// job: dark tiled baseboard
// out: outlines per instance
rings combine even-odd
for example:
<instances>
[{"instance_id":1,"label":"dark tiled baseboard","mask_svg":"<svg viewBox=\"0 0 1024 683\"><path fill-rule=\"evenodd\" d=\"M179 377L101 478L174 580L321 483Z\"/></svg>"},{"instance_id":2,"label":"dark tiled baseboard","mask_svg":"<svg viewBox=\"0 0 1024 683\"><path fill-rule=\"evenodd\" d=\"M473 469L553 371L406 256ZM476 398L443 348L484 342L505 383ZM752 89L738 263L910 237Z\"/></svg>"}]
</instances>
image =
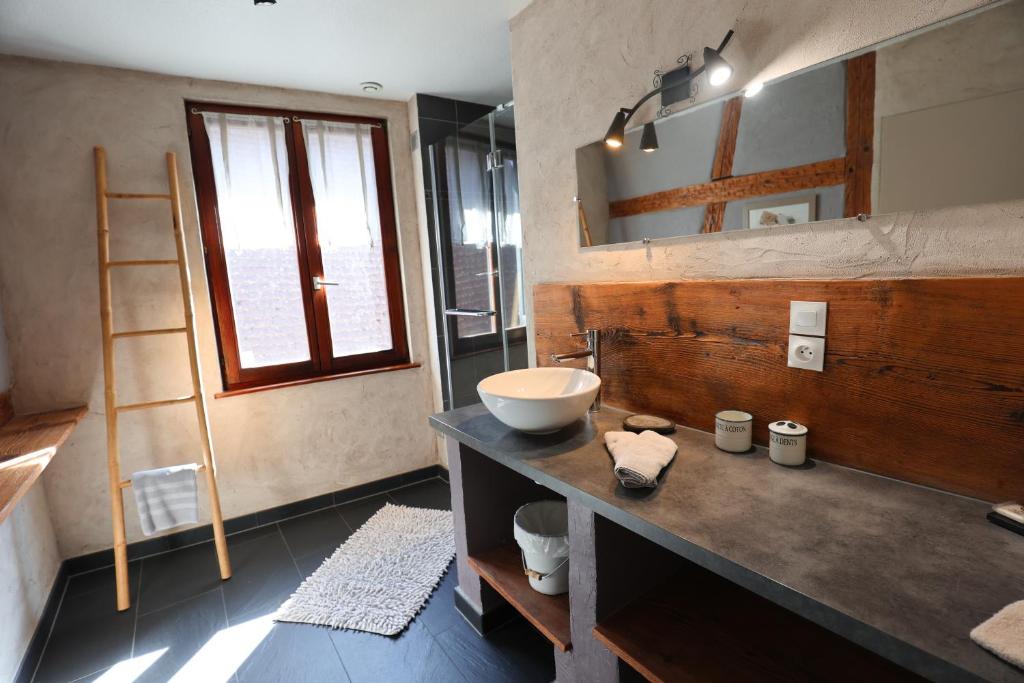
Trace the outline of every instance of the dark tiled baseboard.
<instances>
[{"instance_id":1,"label":"dark tiled baseboard","mask_svg":"<svg viewBox=\"0 0 1024 683\"><path fill-rule=\"evenodd\" d=\"M67 562L62 562L53 583L46 603L34 633L24 654L19 668L14 678L14 683L29 683L41 658L46 642L57 616L69 574Z\"/></svg>"},{"instance_id":2,"label":"dark tiled baseboard","mask_svg":"<svg viewBox=\"0 0 1024 683\"><path fill-rule=\"evenodd\" d=\"M224 520L225 532L229 535L337 505L436 477L448 480L448 471L439 465L435 465L372 482ZM128 544L127 550L129 561L212 540L213 534L211 525L207 524L171 534ZM91 571L112 565L114 561L113 549L109 549L64 560L64 566L67 576Z\"/></svg>"}]
</instances>

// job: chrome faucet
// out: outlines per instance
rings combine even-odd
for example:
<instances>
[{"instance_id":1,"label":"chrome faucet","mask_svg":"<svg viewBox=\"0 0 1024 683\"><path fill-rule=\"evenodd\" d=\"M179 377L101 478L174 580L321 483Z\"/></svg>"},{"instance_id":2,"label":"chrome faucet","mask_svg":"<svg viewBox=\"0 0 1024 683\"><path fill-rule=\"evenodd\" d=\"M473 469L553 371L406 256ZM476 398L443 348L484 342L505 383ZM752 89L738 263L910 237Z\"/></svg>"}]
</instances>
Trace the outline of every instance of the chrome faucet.
<instances>
[{"instance_id":1,"label":"chrome faucet","mask_svg":"<svg viewBox=\"0 0 1024 683\"><path fill-rule=\"evenodd\" d=\"M599 329L588 329L584 332L570 333L569 337L585 337L587 346L581 350L559 354L551 354L550 359L559 365L563 361L583 358L587 359L587 370L595 374L600 378L601 374L600 333ZM591 407L589 412L598 412L601 407L600 389Z\"/></svg>"}]
</instances>

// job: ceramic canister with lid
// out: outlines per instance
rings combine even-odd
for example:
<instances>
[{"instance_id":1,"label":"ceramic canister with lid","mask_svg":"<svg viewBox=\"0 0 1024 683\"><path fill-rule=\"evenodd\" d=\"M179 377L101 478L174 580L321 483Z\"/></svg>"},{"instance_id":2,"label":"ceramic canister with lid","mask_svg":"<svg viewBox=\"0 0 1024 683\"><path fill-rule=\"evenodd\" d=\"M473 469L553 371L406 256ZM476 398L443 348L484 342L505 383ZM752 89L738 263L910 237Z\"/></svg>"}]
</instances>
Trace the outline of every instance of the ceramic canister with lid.
<instances>
[{"instance_id":1,"label":"ceramic canister with lid","mask_svg":"<svg viewBox=\"0 0 1024 683\"><path fill-rule=\"evenodd\" d=\"M737 410L724 410L715 415L715 445L722 450L734 453L743 453L751 449L752 441L752 422L753 418L751 414Z\"/></svg>"},{"instance_id":2,"label":"ceramic canister with lid","mask_svg":"<svg viewBox=\"0 0 1024 683\"><path fill-rule=\"evenodd\" d=\"M802 465L806 459L806 444L808 429L804 426L793 421L783 420L770 423L769 428L770 433L769 456L772 461L780 465L793 466Z\"/></svg>"}]
</instances>

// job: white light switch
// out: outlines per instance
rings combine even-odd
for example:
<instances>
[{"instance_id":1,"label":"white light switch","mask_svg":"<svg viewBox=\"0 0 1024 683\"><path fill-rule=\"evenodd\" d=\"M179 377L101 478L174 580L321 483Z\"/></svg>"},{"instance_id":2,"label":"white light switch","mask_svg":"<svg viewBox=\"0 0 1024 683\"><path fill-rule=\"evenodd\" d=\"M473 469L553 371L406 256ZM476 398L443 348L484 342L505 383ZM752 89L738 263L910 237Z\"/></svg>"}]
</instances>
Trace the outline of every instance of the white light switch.
<instances>
[{"instance_id":1,"label":"white light switch","mask_svg":"<svg viewBox=\"0 0 1024 683\"><path fill-rule=\"evenodd\" d=\"M817 321L817 315L814 311L798 310L796 313L796 326L803 328L812 328L816 327Z\"/></svg>"},{"instance_id":2,"label":"white light switch","mask_svg":"<svg viewBox=\"0 0 1024 683\"><path fill-rule=\"evenodd\" d=\"M826 331L827 302L820 302L792 301L790 305L790 333L795 334L825 337Z\"/></svg>"}]
</instances>

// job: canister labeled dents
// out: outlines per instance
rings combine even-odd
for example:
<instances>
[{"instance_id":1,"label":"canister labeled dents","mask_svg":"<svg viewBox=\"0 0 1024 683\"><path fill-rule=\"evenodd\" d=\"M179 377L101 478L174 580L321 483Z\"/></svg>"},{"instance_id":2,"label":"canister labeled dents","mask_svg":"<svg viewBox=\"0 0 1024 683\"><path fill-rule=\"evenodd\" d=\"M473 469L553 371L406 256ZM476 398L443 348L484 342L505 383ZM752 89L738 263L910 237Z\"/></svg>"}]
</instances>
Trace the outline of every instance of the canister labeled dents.
<instances>
[{"instance_id":1,"label":"canister labeled dents","mask_svg":"<svg viewBox=\"0 0 1024 683\"><path fill-rule=\"evenodd\" d=\"M772 461L778 464L788 466L800 466L806 461L806 443L808 431L807 427L793 421L781 420L769 424L770 437L769 450L769 456Z\"/></svg>"}]
</instances>

